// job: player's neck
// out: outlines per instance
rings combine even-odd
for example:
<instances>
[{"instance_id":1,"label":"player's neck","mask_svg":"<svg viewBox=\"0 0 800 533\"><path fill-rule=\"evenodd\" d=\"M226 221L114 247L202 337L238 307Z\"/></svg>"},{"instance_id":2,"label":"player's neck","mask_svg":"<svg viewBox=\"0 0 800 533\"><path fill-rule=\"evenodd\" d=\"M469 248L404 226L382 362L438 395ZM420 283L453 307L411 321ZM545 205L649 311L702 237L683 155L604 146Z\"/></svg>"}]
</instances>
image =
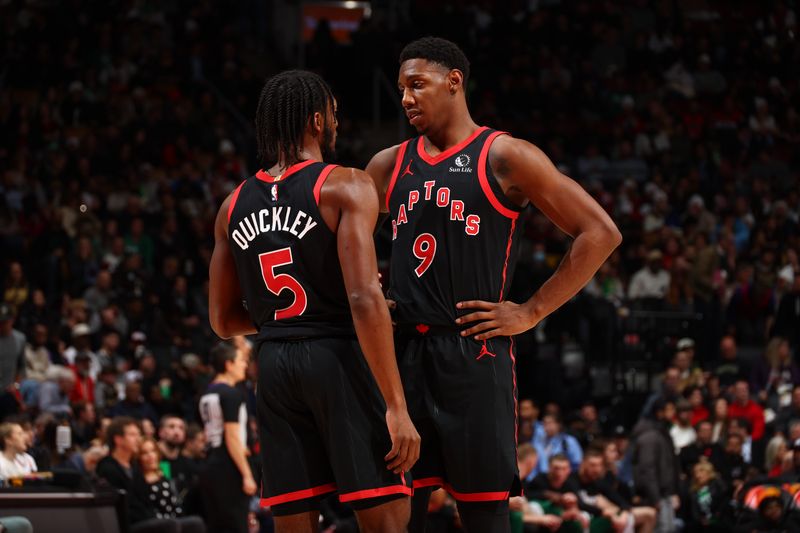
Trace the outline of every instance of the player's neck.
<instances>
[{"instance_id":1,"label":"player's neck","mask_svg":"<svg viewBox=\"0 0 800 533\"><path fill-rule=\"evenodd\" d=\"M432 155L443 152L452 147L457 145L472 135L479 126L473 121L468 111L465 109L449 113L453 119L436 131L425 133L428 143L428 152Z\"/></svg>"},{"instance_id":2,"label":"player's neck","mask_svg":"<svg viewBox=\"0 0 800 533\"><path fill-rule=\"evenodd\" d=\"M277 163L269 169L268 173L273 176L276 176L285 173L287 169L293 165L306 160L323 161L322 152L320 146L316 143L310 143L305 146L298 153L299 159L289 159L282 154L280 155Z\"/></svg>"}]
</instances>

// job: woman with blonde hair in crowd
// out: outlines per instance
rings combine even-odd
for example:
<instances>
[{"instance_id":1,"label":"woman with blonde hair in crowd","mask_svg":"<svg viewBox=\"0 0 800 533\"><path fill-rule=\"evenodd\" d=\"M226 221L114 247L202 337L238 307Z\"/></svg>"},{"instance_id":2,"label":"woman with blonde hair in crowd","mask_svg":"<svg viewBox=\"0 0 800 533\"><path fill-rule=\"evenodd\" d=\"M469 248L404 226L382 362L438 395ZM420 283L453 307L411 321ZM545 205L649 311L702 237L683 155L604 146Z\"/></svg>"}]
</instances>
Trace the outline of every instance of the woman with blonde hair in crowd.
<instances>
[{"instance_id":1,"label":"woman with blonde hair in crowd","mask_svg":"<svg viewBox=\"0 0 800 533\"><path fill-rule=\"evenodd\" d=\"M160 466L161 456L156 441L151 437L145 437L142 441L139 451L138 461L148 486L148 496L156 511L157 518L176 518L182 514L182 510L177 499L175 488L170 480L166 479Z\"/></svg>"},{"instance_id":2,"label":"woman with blonde hair in crowd","mask_svg":"<svg viewBox=\"0 0 800 533\"><path fill-rule=\"evenodd\" d=\"M718 478L714 467L704 456L692 469L689 502L689 517L687 531L692 532L721 531L725 530L719 522L719 514L726 501L724 486Z\"/></svg>"},{"instance_id":3,"label":"woman with blonde hair in crowd","mask_svg":"<svg viewBox=\"0 0 800 533\"><path fill-rule=\"evenodd\" d=\"M764 469L768 473L768 477L774 477L780 475L782 471L783 457L788 449L786 440L782 434L776 434L769 442L766 448Z\"/></svg>"}]
</instances>

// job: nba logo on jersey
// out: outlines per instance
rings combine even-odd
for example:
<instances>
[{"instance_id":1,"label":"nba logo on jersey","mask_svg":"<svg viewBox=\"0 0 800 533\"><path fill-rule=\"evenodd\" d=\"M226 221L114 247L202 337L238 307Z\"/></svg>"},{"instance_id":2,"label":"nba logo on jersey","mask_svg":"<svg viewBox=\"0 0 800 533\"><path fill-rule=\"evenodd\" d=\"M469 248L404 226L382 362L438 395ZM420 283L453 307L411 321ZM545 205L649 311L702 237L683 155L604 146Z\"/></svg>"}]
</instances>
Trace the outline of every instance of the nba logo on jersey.
<instances>
[{"instance_id":1,"label":"nba logo on jersey","mask_svg":"<svg viewBox=\"0 0 800 533\"><path fill-rule=\"evenodd\" d=\"M273 201L277 201L278 199L278 191L277 184L273 184L271 188L271 196Z\"/></svg>"}]
</instances>

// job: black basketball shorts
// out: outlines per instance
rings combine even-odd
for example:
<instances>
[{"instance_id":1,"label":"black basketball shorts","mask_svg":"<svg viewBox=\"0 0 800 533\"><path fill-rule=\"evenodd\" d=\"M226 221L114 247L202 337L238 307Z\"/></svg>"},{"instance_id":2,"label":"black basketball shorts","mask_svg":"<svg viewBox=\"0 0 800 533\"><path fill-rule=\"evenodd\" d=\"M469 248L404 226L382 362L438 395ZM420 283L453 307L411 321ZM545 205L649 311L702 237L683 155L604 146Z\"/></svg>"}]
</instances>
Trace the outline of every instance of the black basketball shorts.
<instances>
[{"instance_id":1,"label":"black basketball shorts","mask_svg":"<svg viewBox=\"0 0 800 533\"><path fill-rule=\"evenodd\" d=\"M484 343L460 336L458 332L448 328L440 329L420 325L413 327L400 327L396 336L396 346L400 370L410 414L421 437L421 457L412 470L414 488L442 486L459 502L502 501L519 494L521 489L516 455L517 425L517 399L513 339L506 337L496 337Z\"/></svg>"},{"instance_id":2,"label":"black basketball shorts","mask_svg":"<svg viewBox=\"0 0 800 533\"><path fill-rule=\"evenodd\" d=\"M385 419L385 404L356 339L327 337L292 341L267 341L260 345L258 359L257 411L263 467L262 506L270 506L276 516L305 512L319 508L319 499L335 491L340 501L349 502L358 509L382 503L391 497L409 496L412 491L409 473L395 474L386 468L385 456L392 446Z\"/></svg>"}]
</instances>

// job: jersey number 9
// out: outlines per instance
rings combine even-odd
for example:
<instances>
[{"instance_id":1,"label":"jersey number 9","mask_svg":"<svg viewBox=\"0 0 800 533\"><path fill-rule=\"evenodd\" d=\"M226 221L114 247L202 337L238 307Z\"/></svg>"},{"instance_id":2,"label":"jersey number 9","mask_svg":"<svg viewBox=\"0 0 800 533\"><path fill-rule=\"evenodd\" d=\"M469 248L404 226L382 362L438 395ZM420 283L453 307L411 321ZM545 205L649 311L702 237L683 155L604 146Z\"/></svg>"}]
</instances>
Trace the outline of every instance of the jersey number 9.
<instances>
[{"instance_id":1,"label":"jersey number 9","mask_svg":"<svg viewBox=\"0 0 800 533\"><path fill-rule=\"evenodd\" d=\"M421 260L421 263L415 268L415 272L418 277L422 276L432 263L436 252L436 240L434 236L429 233L421 233L415 240L413 246L413 252L416 258Z\"/></svg>"}]
</instances>

